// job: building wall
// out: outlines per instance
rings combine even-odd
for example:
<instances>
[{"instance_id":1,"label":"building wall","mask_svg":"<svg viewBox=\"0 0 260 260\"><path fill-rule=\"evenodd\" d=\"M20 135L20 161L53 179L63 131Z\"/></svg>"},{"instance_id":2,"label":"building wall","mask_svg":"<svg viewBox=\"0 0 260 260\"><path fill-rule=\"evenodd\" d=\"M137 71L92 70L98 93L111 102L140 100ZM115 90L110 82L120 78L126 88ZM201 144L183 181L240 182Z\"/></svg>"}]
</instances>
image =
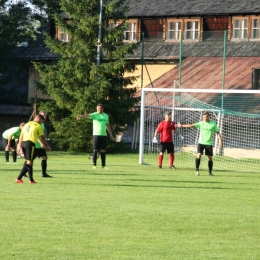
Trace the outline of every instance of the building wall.
<instances>
[{"instance_id":1,"label":"building wall","mask_svg":"<svg viewBox=\"0 0 260 260\"><path fill-rule=\"evenodd\" d=\"M32 98L34 99L37 94L37 98L49 99L48 95L42 93L42 91L38 89L36 89L36 83L39 82L40 82L40 75L38 71L36 70L32 64L30 64L29 67L29 76L28 83L29 81L28 88L28 101L29 103Z\"/></svg>"},{"instance_id":2,"label":"building wall","mask_svg":"<svg viewBox=\"0 0 260 260\"><path fill-rule=\"evenodd\" d=\"M165 64L161 64L149 63L151 64L146 64L146 68L144 65L143 68L143 88L151 83L151 81L153 82L164 74L172 69L178 65L177 63ZM141 72L142 74L142 65L137 65L137 70L133 73L132 74L128 73L124 74L127 76L136 76L140 77L136 80L132 86L133 87L137 87L138 90L140 90L142 85ZM156 87L161 87L159 86L153 86Z\"/></svg>"}]
</instances>

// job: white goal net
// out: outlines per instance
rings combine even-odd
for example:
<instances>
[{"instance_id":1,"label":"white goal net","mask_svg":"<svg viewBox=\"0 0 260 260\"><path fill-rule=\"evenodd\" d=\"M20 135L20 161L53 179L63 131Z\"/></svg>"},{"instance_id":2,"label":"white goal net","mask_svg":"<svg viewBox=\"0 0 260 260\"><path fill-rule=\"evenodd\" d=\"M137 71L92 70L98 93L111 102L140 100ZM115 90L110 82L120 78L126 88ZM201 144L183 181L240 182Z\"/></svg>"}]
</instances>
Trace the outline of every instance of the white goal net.
<instances>
[{"instance_id":1,"label":"white goal net","mask_svg":"<svg viewBox=\"0 0 260 260\"><path fill-rule=\"evenodd\" d=\"M154 145L153 141L154 133L157 126L164 118L164 112L172 112L172 121L184 124L191 124L196 123L202 120L202 113L206 111L211 113L211 120L216 122L222 136L224 146L222 150L219 146L217 136L214 137L213 149L214 153L213 161L214 163L214 171L220 171L224 172L233 171L237 171L260 172L260 90L254 90L189 89L177 89L143 88L141 100L140 134L139 147L139 164L146 164L157 165L157 161L159 150L159 143ZM173 131L175 150L175 163L176 168L191 169L195 169L195 160L199 134L199 130L192 128L178 128L178 131L185 137L182 141ZM207 170L207 158L202 156L200 167L201 170ZM168 159L166 154L163 165L168 166Z\"/></svg>"}]
</instances>

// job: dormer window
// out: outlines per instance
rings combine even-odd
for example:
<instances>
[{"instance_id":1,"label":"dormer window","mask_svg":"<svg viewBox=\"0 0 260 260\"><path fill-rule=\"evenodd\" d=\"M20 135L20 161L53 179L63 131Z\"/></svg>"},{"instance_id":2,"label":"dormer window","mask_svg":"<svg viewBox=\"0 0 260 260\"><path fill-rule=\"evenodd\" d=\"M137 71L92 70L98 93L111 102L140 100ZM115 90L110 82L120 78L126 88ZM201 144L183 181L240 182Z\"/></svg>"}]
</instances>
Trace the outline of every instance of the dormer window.
<instances>
[{"instance_id":1,"label":"dormer window","mask_svg":"<svg viewBox=\"0 0 260 260\"><path fill-rule=\"evenodd\" d=\"M68 33L65 32L62 28L58 28L58 39L61 41L65 42L69 42L70 41L70 37L69 37Z\"/></svg>"},{"instance_id":2,"label":"dormer window","mask_svg":"<svg viewBox=\"0 0 260 260\"><path fill-rule=\"evenodd\" d=\"M191 20L189 21L185 21L185 28L184 39L187 40L198 40L199 38L199 23L200 22Z\"/></svg>"},{"instance_id":3,"label":"dormer window","mask_svg":"<svg viewBox=\"0 0 260 260\"><path fill-rule=\"evenodd\" d=\"M260 21L259 23L259 18L253 18L252 21L251 36L250 38L255 39L259 39L259 27Z\"/></svg>"},{"instance_id":4,"label":"dormer window","mask_svg":"<svg viewBox=\"0 0 260 260\"><path fill-rule=\"evenodd\" d=\"M136 33L137 23L133 21L134 22L129 21L128 23L128 27L127 28L124 32L124 40L127 41L136 41Z\"/></svg>"},{"instance_id":5,"label":"dormer window","mask_svg":"<svg viewBox=\"0 0 260 260\"><path fill-rule=\"evenodd\" d=\"M167 20L166 27L166 40L173 41L179 41L182 34L182 39L186 41L197 41L199 40L200 24L200 20L198 19L193 19L181 18L177 19L172 18L168 18Z\"/></svg>"},{"instance_id":6,"label":"dormer window","mask_svg":"<svg viewBox=\"0 0 260 260\"><path fill-rule=\"evenodd\" d=\"M182 22L178 21L169 21L168 24L168 39L171 40L179 40L180 38L181 32Z\"/></svg>"},{"instance_id":7,"label":"dormer window","mask_svg":"<svg viewBox=\"0 0 260 260\"><path fill-rule=\"evenodd\" d=\"M236 39L247 39L248 37L248 19L246 18L237 18L233 20L233 38Z\"/></svg>"}]
</instances>

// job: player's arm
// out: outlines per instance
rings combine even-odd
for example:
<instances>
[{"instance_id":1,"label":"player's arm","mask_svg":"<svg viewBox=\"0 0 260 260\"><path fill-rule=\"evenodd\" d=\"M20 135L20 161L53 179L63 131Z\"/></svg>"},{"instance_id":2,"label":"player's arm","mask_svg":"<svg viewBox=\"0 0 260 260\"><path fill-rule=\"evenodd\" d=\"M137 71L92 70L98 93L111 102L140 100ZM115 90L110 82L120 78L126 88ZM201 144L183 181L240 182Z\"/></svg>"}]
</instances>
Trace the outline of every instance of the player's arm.
<instances>
[{"instance_id":1,"label":"player's arm","mask_svg":"<svg viewBox=\"0 0 260 260\"><path fill-rule=\"evenodd\" d=\"M10 148L12 138L12 134L8 136L8 142L6 146L8 148Z\"/></svg>"},{"instance_id":2,"label":"player's arm","mask_svg":"<svg viewBox=\"0 0 260 260\"><path fill-rule=\"evenodd\" d=\"M220 133L218 132L216 132L219 142L219 147L223 148L221 147L223 147L222 137Z\"/></svg>"},{"instance_id":3,"label":"player's arm","mask_svg":"<svg viewBox=\"0 0 260 260\"><path fill-rule=\"evenodd\" d=\"M196 128L195 124L185 124L177 123L177 125L176 123L177 127L182 128Z\"/></svg>"},{"instance_id":4,"label":"player's arm","mask_svg":"<svg viewBox=\"0 0 260 260\"><path fill-rule=\"evenodd\" d=\"M43 149L50 150L50 148L47 142L45 135L43 135L39 137L41 141L42 142L40 142Z\"/></svg>"},{"instance_id":5,"label":"player's arm","mask_svg":"<svg viewBox=\"0 0 260 260\"><path fill-rule=\"evenodd\" d=\"M176 135L177 135L182 139L184 139L184 137L179 133L177 129L174 130L174 131Z\"/></svg>"},{"instance_id":6,"label":"player's arm","mask_svg":"<svg viewBox=\"0 0 260 260\"><path fill-rule=\"evenodd\" d=\"M110 124L106 124L106 128L110 136L110 139L114 140L112 139L114 139L111 128Z\"/></svg>"},{"instance_id":7,"label":"player's arm","mask_svg":"<svg viewBox=\"0 0 260 260\"><path fill-rule=\"evenodd\" d=\"M83 118L90 118L90 114L82 114L84 115L79 115L76 117L78 121L79 120Z\"/></svg>"},{"instance_id":8,"label":"player's arm","mask_svg":"<svg viewBox=\"0 0 260 260\"><path fill-rule=\"evenodd\" d=\"M22 145L23 137L24 133L22 132L19 138L18 145L18 152L21 153L22 151Z\"/></svg>"}]
</instances>

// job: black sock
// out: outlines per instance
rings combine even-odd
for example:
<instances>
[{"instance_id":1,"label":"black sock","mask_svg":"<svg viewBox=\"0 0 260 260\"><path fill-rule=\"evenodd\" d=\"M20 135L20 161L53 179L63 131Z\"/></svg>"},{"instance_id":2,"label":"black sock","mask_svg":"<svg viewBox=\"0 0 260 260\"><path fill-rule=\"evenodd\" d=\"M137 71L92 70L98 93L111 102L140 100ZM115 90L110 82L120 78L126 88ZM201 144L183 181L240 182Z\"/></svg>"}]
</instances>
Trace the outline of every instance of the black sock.
<instances>
[{"instance_id":1,"label":"black sock","mask_svg":"<svg viewBox=\"0 0 260 260\"><path fill-rule=\"evenodd\" d=\"M46 174L47 166L47 160L42 160L41 163L42 171L42 175Z\"/></svg>"},{"instance_id":2,"label":"black sock","mask_svg":"<svg viewBox=\"0 0 260 260\"><path fill-rule=\"evenodd\" d=\"M101 157L102 166L106 166L106 153L104 152L102 152L100 153Z\"/></svg>"},{"instance_id":3,"label":"black sock","mask_svg":"<svg viewBox=\"0 0 260 260\"><path fill-rule=\"evenodd\" d=\"M26 162L25 162L23 167L18 177L16 178L20 180L21 180L23 176L27 173L28 169L29 166L30 168L30 165L27 165Z\"/></svg>"},{"instance_id":4,"label":"black sock","mask_svg":"<svg viewBox=\"0 0 260 260\"><path fill-rule=\"evenodd\" d=\"M27 164L28 173L30 181L34 181L33 176L33 167L32 166Z\"/></svg>"},{"instance_id":5,"label":"black sock","mask_svg":"<svg viewBox=\"0 0 260 260\"><path fill-rule=\"evenodd\" d=\"M96 165L97 157L98 151L96 150L94 150L92 155L93 165Z\"/></svg>"},{"instance_id":6,"label":"black sock","mask_svg":"<svg viewBox=\"0 0 260 260\"><path fill-rule=\"evenodd\" d=\"M213 166L213 161L208 161L208 166L209 172L212 172Z\"/></svg>"},{"instance_id":7,"label":"black sock","mask_svg":"<svg viewBox=\"0 0 260 260\"><path fill-rule=\"evenodd\" d=\"M12 151L12 154L13 162L16 162L17 158L17 152L16 151Z\"/></svg>"},{"instance_id":8,"label":"black sock","mask_svg":"<svg viewBox=\"0 0 260 260\"><path fill-rule=\"evenodd\" d=\"M5 151L5 156L6 162L9 162L9 151Z\"/></svg>"},{"instance_id":9,"label":"black sock","mask_svg":"<svg viewBox=\"0 0 260 260\"><path fill-rule=\"evenodd\" d=\"M200 163L200 159L198 158L197 157L195 161L196 171L200 170L199 169Z\"/></svg>"}]
</instances>

